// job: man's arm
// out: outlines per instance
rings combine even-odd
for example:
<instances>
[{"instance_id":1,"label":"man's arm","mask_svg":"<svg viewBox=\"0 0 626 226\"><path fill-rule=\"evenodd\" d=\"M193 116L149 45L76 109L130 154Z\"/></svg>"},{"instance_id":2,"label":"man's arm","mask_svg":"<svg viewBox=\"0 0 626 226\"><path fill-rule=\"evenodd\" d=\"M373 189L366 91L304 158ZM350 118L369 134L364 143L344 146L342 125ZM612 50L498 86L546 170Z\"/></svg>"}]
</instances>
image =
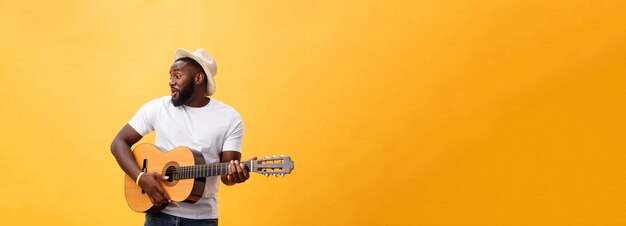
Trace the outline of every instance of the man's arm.
<instances>
[{"instance_id":1,"label":"man's arm","mask_svg":"<svg viewBox=\"0 0 626 226\"><path fill-rule=\"evenodd\" d=\"M141 171L135 160L130 147L140 140L143 137L133 129L130 125L126 124L115 137L111 145L111 151L120 167L121 167L126 174L136 181L137 177ZM139 186L148 194L153 204L158 206L166 203L169 201L169 197L159 184L159 179L165 179L157 173L152 172L143 174L142 175L139 182Z\"/></svg>"},{"instance_id":2,"label":"man's arm","mask_svg":"<svg viewBox=\"0 0 626 226\"><path fill-rule=\"evenodd\" d=\"M249 172L245 167L243 163L239 162L241 158L241 153L237 151L222 151L220 159L222 163L230 162L229 171L228 175L222 175L221 178L222 182L226 185L231 186L237 183L242 183L246 181L249 177ZM250 159L255 160L258 158L255 156Z\"/></svg>"}]
</instances>

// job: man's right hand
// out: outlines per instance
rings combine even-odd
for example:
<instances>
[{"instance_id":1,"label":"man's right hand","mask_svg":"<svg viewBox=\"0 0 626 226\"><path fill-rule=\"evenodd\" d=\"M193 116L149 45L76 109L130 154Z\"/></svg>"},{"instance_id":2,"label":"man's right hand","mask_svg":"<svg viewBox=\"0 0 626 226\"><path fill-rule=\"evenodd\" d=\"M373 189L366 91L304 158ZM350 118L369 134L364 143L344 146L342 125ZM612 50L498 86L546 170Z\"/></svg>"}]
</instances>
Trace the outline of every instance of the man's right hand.
<instances>
[{"instance_id":1,"label":"man's right hand","mask_svg":"<svg viewBox=\"0 0 626 226\"><path fill-rule=\"evenodd\" d=\"M146 193L149 197L151 201L154 205L159 206L163 204L167 205L171 201L169 196L163 189L160 185L160 180L166 180L169 178L166 176L162 176L154 171L150 173L145 173L140 177L139 181L139 185Z\"/></svg>"}]
</instances>

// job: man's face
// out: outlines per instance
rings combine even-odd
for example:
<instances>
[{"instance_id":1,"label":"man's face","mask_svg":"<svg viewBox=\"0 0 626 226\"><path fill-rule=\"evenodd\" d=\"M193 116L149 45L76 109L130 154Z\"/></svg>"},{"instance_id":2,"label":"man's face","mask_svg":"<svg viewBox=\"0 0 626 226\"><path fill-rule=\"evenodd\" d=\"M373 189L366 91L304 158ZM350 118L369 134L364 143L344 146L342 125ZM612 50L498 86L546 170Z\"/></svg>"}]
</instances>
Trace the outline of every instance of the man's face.
<instances>
[{"instance_id":1,"label":"man's face","mask_svg":"<svg viewBox=\"0 0 626 226\"><path fill-rule=\"evenodd\" d=\"M171 91L171 100L173 105L178 107L186 103L191 97L195 89L194 82L194 77L196 73L193 68L183 61L177 61L172 64L169 72L170 74L170 78L169 83Z\"/></svg>"}]
</instances>

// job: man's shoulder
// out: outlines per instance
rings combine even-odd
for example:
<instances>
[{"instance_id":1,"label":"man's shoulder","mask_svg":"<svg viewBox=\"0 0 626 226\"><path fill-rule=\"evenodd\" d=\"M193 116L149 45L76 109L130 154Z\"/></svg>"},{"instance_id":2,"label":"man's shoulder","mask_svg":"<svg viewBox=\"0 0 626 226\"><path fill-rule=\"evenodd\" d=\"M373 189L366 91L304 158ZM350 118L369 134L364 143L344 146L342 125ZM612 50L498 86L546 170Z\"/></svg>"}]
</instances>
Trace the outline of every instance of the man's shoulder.
<instances>
[{"instance_id":1,"label":"man's shoulder","mask_svg":"<svg viewBox=\"0 0 626 226\"><path fill-rule=\"evenodd\" d=\"M161 96L163 97L159 97L151 100L150 102L167 103L169 103L171 100L171 96Z\"/></svg>"},{"instance_id":2,"label":"man's shoulder","mask_svg":"<svg viewBox=\"0 0 626 226\"><path fill-rule=\"evenodd\" d=\"M145 103L142 108L149 108L154 109L161 108L167 106L166 104L170 102L171 97L169 96L165 96L161 97L155 98Z\"/></svg>"},{"instance_id":3,"label":"man's shoulder","mask_svg":"<svg viewBox=\"0 0 626 226\"><path fill-rule=\"evenodd\" d=\"M219 100L212 98L211 97L211 101L214 108L237 117L241 117L238 111L233 107Z\"/></svg>"}]
</instances>

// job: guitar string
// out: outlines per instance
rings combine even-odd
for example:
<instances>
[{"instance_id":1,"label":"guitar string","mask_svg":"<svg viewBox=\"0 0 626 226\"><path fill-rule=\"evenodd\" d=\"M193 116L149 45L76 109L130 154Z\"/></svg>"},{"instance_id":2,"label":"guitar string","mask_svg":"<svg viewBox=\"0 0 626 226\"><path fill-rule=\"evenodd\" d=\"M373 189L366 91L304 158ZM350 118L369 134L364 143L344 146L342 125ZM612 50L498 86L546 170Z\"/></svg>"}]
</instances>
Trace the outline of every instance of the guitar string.
<instances>
[{"instance_id":1,"label":"guitar string","mask_svg":"<svg viewBox=\"0 0 626 226\"><path fill-rule=\"evenodd\" d=\"M216 164L211 164L191 166L182 166L176 167L174 171L168 168L165 172L168 174L172 174L176 171L178 175L184 174L184 178L185 177L193 175L207 174L212 175L210 174L216 173L215 175L221 175L224 173L223 171L226 167L227 173L229 168L230 163L214 163ZM243 162L245 166L250 167L250 162ZM221 173L217 173L218 169Z\"/></svg>"},{"instance_id":2,"label":"guitar string","mask_svg":"<svg viewBox=\"0 0 626 226\"><path fill-rule=\"evenodd\" d=\"M204 176L201 174L206 174L210 175L216 172L213 176L224 175L222 171L225 167L228 173L230 163L216 163L212 164L201 165L189 166L182 166L174 167L177 169L172 170L168 168L165 172L168 174L172 174L177 171L177 175L186 175L179 178L183 179L189 177L193 175L199 175ZM243 162L245 166L250 167L251 163L247 161ZM274 169L278 169L281 167L273 168ZM275 173L279 173L282 171L278 171ZM217 173L219 169L220 173Z\"/></svg>"}]
</instances>

